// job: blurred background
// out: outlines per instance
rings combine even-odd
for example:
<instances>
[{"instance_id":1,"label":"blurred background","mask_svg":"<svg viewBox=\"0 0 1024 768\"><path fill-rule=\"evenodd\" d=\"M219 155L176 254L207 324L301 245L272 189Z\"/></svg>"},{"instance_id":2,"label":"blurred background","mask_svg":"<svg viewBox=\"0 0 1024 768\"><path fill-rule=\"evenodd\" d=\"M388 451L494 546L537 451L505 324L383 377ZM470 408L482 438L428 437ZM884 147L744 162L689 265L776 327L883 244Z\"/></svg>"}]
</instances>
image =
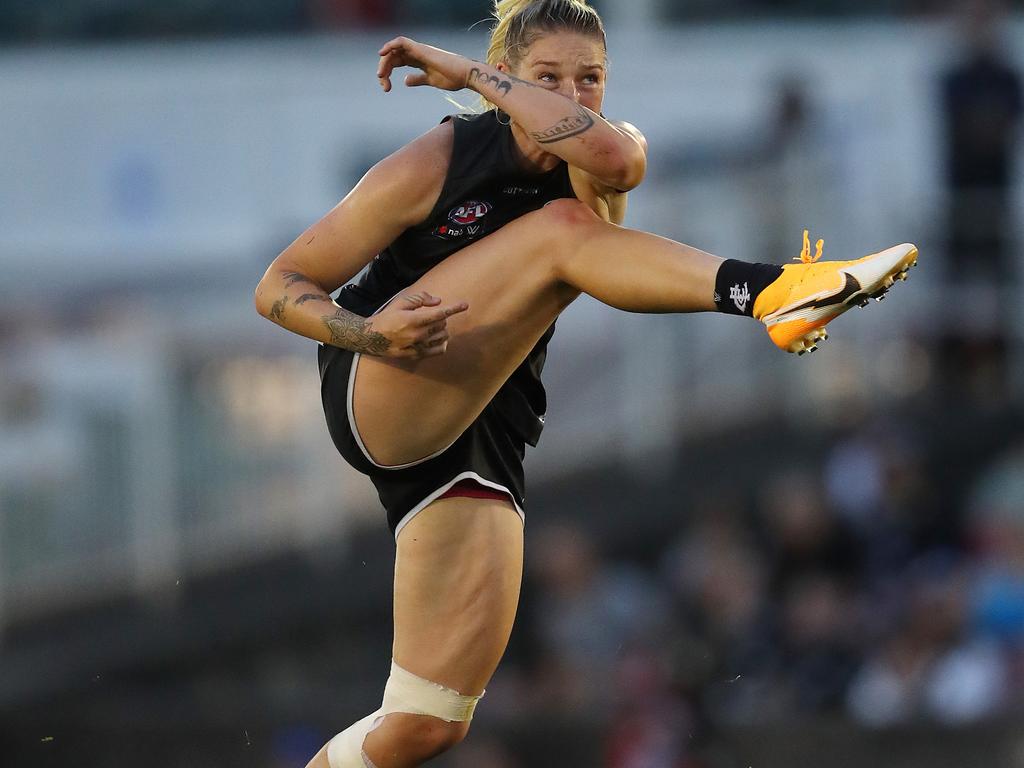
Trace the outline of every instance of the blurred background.
<instances>
[{"instance_id":1,"label":"blurred background","mask_svg":"<svg viewBox=\"0 0 1024 768\"><path fill-rule=\"evenodd\" d=\"M826 258L854 258L904 240L918 243L922 262L882 305L844 317L819 353L798 359L778 353L757 326L735 318L626 316L581 299L559 321L546 375L551 401L546 434L528 460L527 574L519 625L466 744L435 764L448 767L771 768L775 766L1024 767L1024 323L1019 300L1022 232L1020 151L1024 25L1020 4L915 0L602 0L612 68L605 113L635 122L650 139L650 177L632 196L628 223L734 258L784 263L798 254L802 228L826 240ZM390 580L394 545L370 485L337 457L322 421L314 345L256 316L251 291L275 254L345 194L368 167L454 109L438 91L377 89L375 49L398 32L481 59L488 38L484 0L2 0L0 11L0 761L4 767L300 768L328 737L377 706L390 659Z\"/></svg>"}]
</instances>

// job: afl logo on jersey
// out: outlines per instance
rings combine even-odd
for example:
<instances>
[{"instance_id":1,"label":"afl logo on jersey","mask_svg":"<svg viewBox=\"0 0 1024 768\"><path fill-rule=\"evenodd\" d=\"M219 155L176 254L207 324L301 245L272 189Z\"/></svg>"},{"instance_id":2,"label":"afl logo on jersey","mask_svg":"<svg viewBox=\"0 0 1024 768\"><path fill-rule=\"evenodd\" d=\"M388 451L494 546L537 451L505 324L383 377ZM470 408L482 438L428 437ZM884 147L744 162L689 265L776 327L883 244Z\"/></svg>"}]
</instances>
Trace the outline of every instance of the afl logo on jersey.
<instances>
[{"instance_id":1,"label":"afl logo on jersey","mask_svg":"<svg viewBox=\"0 0 1024 768\"><path fill-rule=\"evenodd\" d=\"M484 217L492 208L491 204L486 202L474 201L468 201L449 211L448 220L457 225L463 226L473 224Z\"/></svg>"}]
</instances>

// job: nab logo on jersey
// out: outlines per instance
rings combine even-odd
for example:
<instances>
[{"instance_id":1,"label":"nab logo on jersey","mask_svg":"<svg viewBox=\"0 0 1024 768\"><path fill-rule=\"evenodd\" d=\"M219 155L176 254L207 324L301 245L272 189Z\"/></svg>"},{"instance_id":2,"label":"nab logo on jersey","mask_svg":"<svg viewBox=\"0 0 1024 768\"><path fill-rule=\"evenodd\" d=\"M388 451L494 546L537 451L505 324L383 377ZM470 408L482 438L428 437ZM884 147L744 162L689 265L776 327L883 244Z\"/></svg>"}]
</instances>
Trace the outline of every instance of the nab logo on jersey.
<instances>
[{"instance_id":1,"label":"nab logo on jersey","mask_svg":"<svg viewBox=\"0 0 1024 768\"><path fill-rule=\"evenodd\" d=\"M491 209L492 207L488 202L468 201L451 210L448 215L448 219L453 223L457 225L464 226L473 224L484 217Z\"/></svg>"}]
</instances>

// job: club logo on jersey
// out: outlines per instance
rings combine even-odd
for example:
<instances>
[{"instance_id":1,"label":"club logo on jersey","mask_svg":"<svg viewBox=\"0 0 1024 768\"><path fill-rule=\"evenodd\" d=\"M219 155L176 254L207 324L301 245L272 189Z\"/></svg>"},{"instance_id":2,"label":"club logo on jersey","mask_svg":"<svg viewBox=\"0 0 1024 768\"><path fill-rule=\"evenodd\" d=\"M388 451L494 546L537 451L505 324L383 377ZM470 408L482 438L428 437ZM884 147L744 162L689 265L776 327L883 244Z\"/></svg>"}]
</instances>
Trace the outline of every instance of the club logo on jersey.
<instances>
[{"instance_id":1,"label":"club logo on jersey","mask_svg":"<svg viewBox=\"0 0 1024 768\"><path fill-rule=\"evenodd\" d=\"M468 201L451 210L448 215L449 221L456 225L461 226L473 225L482 218L490 211L492 207L490 203L478 201Z\"/></svg>"}]
</instances>

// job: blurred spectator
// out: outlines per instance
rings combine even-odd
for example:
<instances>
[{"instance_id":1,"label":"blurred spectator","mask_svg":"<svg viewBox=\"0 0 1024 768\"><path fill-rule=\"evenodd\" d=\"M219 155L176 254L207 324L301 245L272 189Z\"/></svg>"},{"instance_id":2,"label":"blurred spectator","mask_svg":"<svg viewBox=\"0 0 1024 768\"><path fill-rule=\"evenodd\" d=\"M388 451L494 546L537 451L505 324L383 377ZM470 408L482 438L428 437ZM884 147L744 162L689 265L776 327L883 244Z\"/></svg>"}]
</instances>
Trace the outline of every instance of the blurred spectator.
<instances>
[{"instance_id":1,"label":"blurred spectator","mask_svg":"<svg viewBox=\"0 0 1024 768\"><path fill-rule=\"evenodd\" d=\"M948 196L947 276L957 296L971 295L970 304L978 309L968 318L957 318L948 328L940 346L944 381L980 400L1002 395L1007 385L1010 344L1004 333L1015 320L1016 302L1007 291L1019 278L1013 245L1015 226L1012 194L1014 163L1022 107L1021 76L1000 49L1002 27L1001 8L998 0L965 0L960 7L959 27L965 34L963 59L943 75L942 90L946 137Z\"/></svg>"},{"instance_id":2,"label":"blurred spectator","mask_svg":"<svg viewBox=\"0 0 1024 768\"><path fill-rule=\"evenodd\" d=\"M742 519L737 501L729 496L711 493L703 506L695 510L693 523L667 551L662 560L662 571L676 598L682 619L671 635L674 657L672 674L679 689L698 699L708 698L704 704L719 718L744 721L766 704L760 680L756 675L772 652L768 611L768 576L765 563Z\"/></svg>"},{"instance_id":3,"label":"blurred spectator","mask_svg":"<svg viewBox=\"0 0 1024 768\"><path fill-rule=\"evenodd\" d=\"M759 513L765 529L766 544L770 552L773 565L772 582L773 589L781 593L788 589L793 582L805 576L820 573L843 577L852 577L859 563L858 546L843 522L827 506L820 478L810 471L794 470L780 473L761 492Z\"/></svg>"},{"instance_id":4,"label":"blurred spectator","mask_svg":"<svg viewBox=\"0 0 1024 768\"><path fill-rule=\"evenodd\" d=\"M585 711L601 711L610 705L607 680L613 676L617 660L626 650L653 643L662 636L668 603L659 585L642 569L602 563L592 539L583 527L575 523L563 522L550 525L536 532L530 559L532 576L537 580L534 630L538 636L542 659L538 683L538 701L557 710L563 706L578 707Z\"/></svg>"},{"instance_id":5,"label":"blurred spectator","mask_svg":"<svg viewBox=\"0 0 1024 768\"><path fill-rule=\"evenodd\" d=\"M669 548L661 561L663 573L674 593L687 611L699 617L699 622L716 642L730 642L748 635L759 606L763 600L765 587L764 564L742 520L735 499L709 494L709 498L693 513L693 522Z\"/></svg>"},{"instance_id":6,"label":"blurred spectator","mask_svg":"<svg viewBox=\"0 0 1024 768\"><path fill-rule=\"evenodd\" d=\"M885 589L894 573L927 546L941 540L944 532L935 529L940 523L931 503L931 486L927 479L921 442L912 428L885 415L860 424L838 440L827 456L823 470L827 501L857 538L862 550L862 577L869 589Z\"/></svg>"},{"instance_id":7,"label":"blurred spectator","mask_svg":"<svg viewBox=\"0 0 1024 768\"><path fill-rule=\"evenodd\" d=\"M1005 659L994 646L971 634L967 613L965 584L958 571L946 564L929 559L919 563L921 573L911 576L906 613L901 623L883 643L881 649L869 658L851 685L847 698L848 710L859 722L874 726L887 726L927 719L953 723L972 721L996 713L1007 697L1007 669Z\"/></svg>"},{"instance_id":8,"label":"blurred spectator","mask_svg":"<svg viewBox=\"0 0 1024 768\"><path fill-rule=\"evenodd\" d=\"M795 67L793 72L779 76L764 89L767 94L764 112L754 121L732 127L723 125L715 132L698 140L689 139L665 146L659 144L658 163L649 170L670 185L702 184L723 176L741 181L757 223L750 236L756 239L749 246L760 260L786 263L799 253L800 231L811 222L829 221L837 207L836 196L842 193L843 183L823 185L820 179L838 180L842 172L836 165L835 145L839 138L832 130L824 110L814 101L811 88L803 71Z\"/></svg>"},{"instance_id":9,"label":"blurred spectator","mask_svg":"<svg viewBox=\"0 0 1024 768\"><path fill-rule=\"evenodd\" d=\"M943 103L947 132L947 157L951 207L950 212L949 267L954 277L977 275L1002 281L1013 275L1010 247L1011 190L1016 133L1022 109L1020 76L999 49L1000 9L996 0L966 0L960 7L966 46L964 58L943 76Z\"/></svg>"},{"instance_id":10,"label":"blurred spectator","mask_svg":"<svg viewBox=\"0 0 1024 768\"><path fill-rule=\"evenodd\" d=\"M979 560L972 584L972 620L977 633L998 643L1009 656L1011 668L1011 689L1017 692L1018 703L1024 704L1024 632L1024 444L1018 444L981 477L969 503L971 510L970 537L977 546Z\"/></svg>"},{"instance_id":11,"label":"blurred spectator","mask_svg":"<svg viewBox=\"0 0 1024 768\"><path fill-rule=\"evenodd\" d=\"M772 111L765 124L755 129L753 158L756 162L752 190L760 209L761 253L776 263L786 263L798 254L801 228L829 219L838 206L835 198L844 188L841 169L836 164L836 146L840 138L830 126L827 113L814 99L811 87L802 73L783 76L774 84L772 92ZM822 179L830 179L830 184L822 184ZM764 190L772 190L772 194L764 194Z\"/></svg>"},{"instance_id":12,"label":"blurred spectator","mask_svg":"<svg viewBox=\"0 0 1024 768\"><path fill-rule=\"evenodd\" d=\"M696 727L695 714L684 700L675 695L670 686L671 678L668 659L664 653L648 649L632 651L620 660L615 681L619 705L617 713L612 717L607 740L607 753L605 765L609 768L685 768L691 764L688 753Z\"/></svg>"},{"instance_id":13,"label":"blurred spectator","mask_svg":"<svg viewBox=\"0 0 1024 768\"><path fill-rule=\"evenodd\" d=\"M513 768L522 768L522 763L515 758L503 743L495 738L473 732L469 739L456 750L452 750L449 760L450 768Z\"/></svg>"},{"instance_id":14,"label":"blurred spectator","mask_svg":"<svg viewBox=\"0 0 1024 768\"><path fill-rule=\"evenodd\" d=\"M780 687L787 700L786 711L798 713L829 712L839 707L848 684L857 666L857 649L852 602L846 590L833 578L815 573L795 581L785 594L782 608L780 642Z\"/></svg>"}]
</instances>

